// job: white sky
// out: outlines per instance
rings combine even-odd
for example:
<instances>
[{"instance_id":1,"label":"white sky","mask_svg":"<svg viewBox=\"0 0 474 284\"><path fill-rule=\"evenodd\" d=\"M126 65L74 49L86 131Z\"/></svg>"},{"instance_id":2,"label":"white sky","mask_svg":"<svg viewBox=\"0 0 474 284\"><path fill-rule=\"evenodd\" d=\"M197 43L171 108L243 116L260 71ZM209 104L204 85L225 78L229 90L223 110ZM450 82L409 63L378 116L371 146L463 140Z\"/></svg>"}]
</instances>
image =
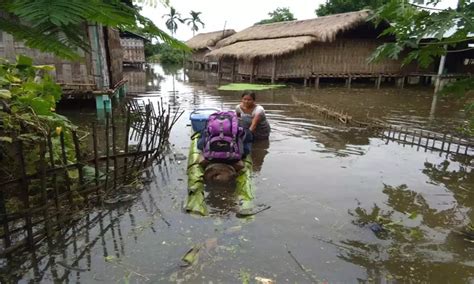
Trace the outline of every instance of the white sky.
<instances>
[{"instance_id":1,"label":"white sky","mask_svg":"<svg viewBox=\"0 0 474 284\"><path fill-rule=\"evenodd\" d=\"M268 18L268 13L279 7L288 7L298 20L316 18L314 11L318 6L326 2L326 0L228 0L170 0L170 4L180 13L182 18L187 18L190 11L202 12L200 17L206 26L197 33L222 30L226 21L226 28L239 31L244 29L263 19ZM143 7L142 14L153 20L160 28L169 33L165 25L165 19L161 17L169 12L170 9L158 4L156 8L147 6ZM192 32L189 26L185 24L179 24L177 29L176 38L185 41L192 37ZM457 0L443 0L436 8L444 8L456 5Z\"/></svg>"}]
</instances>

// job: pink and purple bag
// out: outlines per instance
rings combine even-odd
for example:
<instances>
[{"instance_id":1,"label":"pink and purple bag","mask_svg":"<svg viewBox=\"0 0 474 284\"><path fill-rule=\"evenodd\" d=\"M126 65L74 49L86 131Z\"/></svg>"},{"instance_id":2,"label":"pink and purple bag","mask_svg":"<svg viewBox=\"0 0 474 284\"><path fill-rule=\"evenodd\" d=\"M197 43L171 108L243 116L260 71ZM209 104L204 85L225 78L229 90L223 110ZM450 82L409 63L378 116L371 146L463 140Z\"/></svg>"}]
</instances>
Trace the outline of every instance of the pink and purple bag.
<instances>
[{"instance_id":1,"label":"pink and purple bag","mask_svg":"<svg viewBox=\"0 0 474 284\"><path fill-rule=\"evenodd\" d=\"M218 112L210 115L208 119L206 129L204 134L205 136L205 141L203 151L203 155L205 159L213 161L236 161L242 159L243 153L243 142L245 133L239 125L237 116L235 112L231 111L227 112Z\"/></svg>"}]
</instances>

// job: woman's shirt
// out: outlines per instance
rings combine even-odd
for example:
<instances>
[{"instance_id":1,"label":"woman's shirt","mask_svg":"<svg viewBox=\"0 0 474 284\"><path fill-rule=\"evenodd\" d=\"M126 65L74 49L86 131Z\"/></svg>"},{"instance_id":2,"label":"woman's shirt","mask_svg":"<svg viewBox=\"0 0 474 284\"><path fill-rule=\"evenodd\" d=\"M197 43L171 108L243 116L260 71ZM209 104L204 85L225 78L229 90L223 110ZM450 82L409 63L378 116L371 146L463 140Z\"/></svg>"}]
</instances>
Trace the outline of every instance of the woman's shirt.
<instances>
[{"instance_id":1,"label":"woman's shirt","mask_svg":"<svg viewBox=\"0 0 474 284\"><path fill-rule=\"evenodd\" d=\"M256 126L254 134L254 138L257 139L268 138L271 129L266 117L264 109L261 105L256 105L251 113L246 113L241 109L240 104L235 108L236 113L240 115L242 126L247 129L251 126L253 118L258 114L260 118Z\"/></svg>"}]
</instances>

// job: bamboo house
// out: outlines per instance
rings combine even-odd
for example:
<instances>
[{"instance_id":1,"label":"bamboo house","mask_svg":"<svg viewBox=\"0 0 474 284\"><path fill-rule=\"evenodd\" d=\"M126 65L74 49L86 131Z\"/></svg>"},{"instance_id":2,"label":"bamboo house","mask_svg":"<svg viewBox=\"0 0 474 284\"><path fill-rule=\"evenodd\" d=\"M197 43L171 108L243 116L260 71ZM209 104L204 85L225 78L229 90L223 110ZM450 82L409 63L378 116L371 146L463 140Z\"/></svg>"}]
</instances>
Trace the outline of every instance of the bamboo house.
<instances>
[{"instance_id":1,"label":"bamboo house","mask_svg":"<svg viewBox=\"0 0 474 284\"><path fill-rule=\"evenodd\" d=\"M195 36L189 40L185 42L187 46L193 50L192 54L188 59L188 64L190 64L193 70L196 66L198 69L211 69L213 65L217 65L217 62L214 61L212 57L205 57L209 52L214 49L217 42L236 33L231 29L225 30L207 33L201 33Z\"/></svg>"},{"instance_id":2,"label":"bamboo house","mask_svg":"<svg viewBox=\"0 0 474 284\"><path fill-rule=\"evenodd\" d=\"M8 60L14 62L17 55L21 54L32 58L34 63L38 65L53 65L55 68L53 75L57 83L60 84L63 90L63 99L88 98L92 98L99 99L97 106L100 107L103 105L103 100L108 100L106 95L119 91L123 95L123 54L118 31L114 29L92 24L84 26L85 41L91 47L88 52L80 51L81 60L74 61L66 60L58 57L51 53L40 52L39 50L29 48L20 41L16 41L13 36L0 30L0 57Z\"/></svg>"},{"instance_id":3,"label":"bamboo house","mask_svg":"<svg viewBox=\"0 0 474 284\"><path fill-rule=\"evenodd\" d=\"M120 43L123 49L123 61L124 65L130 65L141 66L146 63L145 52L145 43L150 41L148 39L140 35L127 31L121 31L120 34Z\"/></svg>"},{"instance_id":4,"label":"bamboo house","mask_svg":"<svg viewBox=\"0 0 474 284\"><path fill-rule=\"evenodd\" d=\"M379 34L386 28L386 23L376 27L369 21L369 10L360 11L338 14L305 20L282 22L252 26L220 41L216 44L217 48L208 53L207 57L216 57L219 61L219 77L226 77L234 81L237 77L245 80L268 79L272 82L279 80L304 80L305 84L310 83L313 79L317 87L320 78L346 78L350 86L350 79L363 77L376 78L379 83L382 77L391 77L398 78L417 67L413 65L402 68L400 60L387 60L376 63L368 63L367 59L379 45L391 40L387 38L378 38Z\"/></svg>"}]
</instances>

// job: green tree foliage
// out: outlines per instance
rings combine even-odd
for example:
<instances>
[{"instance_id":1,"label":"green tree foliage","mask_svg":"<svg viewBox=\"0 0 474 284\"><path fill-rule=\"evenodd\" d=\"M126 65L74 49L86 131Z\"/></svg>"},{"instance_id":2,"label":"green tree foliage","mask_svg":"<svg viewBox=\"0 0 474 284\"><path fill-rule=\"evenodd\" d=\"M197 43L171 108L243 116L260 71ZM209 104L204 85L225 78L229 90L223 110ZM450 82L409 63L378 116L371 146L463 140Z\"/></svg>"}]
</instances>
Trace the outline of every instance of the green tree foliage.
<instances>
[{"instance_id":1,"label":"green tree foliage","mask_svg":"<svg viewBox=\"0 0 474 284\"><path fill-rule=\"evenodd\" d=\"M166 23L165 23L168 30L170 30L170 31L173 36L176 32L178 27L178 22L183 23L184 23L184 21L181 17L180 13L177 12L174 7L170 7L170 11L169 14L167 14L163 15L163 18L167 18Z\"/></svg>"},{"instance_id":2,"label":"green tree foliage","mask_svg":"<svg viewBox=\"0 0 474 284\"><path fill-rule=\"evenodd\" d=\"M379 7L388 2L388 0L362 0L358 1L350 0L329 0L324 4L320 5L315 11L317 16L324 16L328 15L348 12L357 11L364 9L374 9Z\"/></svg>"},{"instance_id":3,"label":"green tree foliage","mask_svg":"<svg viewBox=\"0 0 474 284\"><path fill-rule=\"evenodd\" d=\"M297 20L291 12L288 7L280 7L269 13L267 14L271 17L268 19L264 19L256 23L255 24L255 25L272 23L277 22L290 21Z\"/></svg>"},{"instance_id":4,"label":"green tree foliage","mask_svg":"<svg viewBox=\"0 0 474 284\"><path fill-rule=\"evenodd\" d=\"M378 24L384 21L392 24L381 34L396 37L394 42L386 43L377 48L369 60L376 61L386 58L397 59L404 55L403 61L404 65L416 60L424 68L437 61L440 56L445 55L449 58L450 54L466 51L473 50L467 43L474 41L474 3L468 0L459 0L456 8L440 9L435 8L441 0L418 0L415 5L406 0L391 0L374 11L373 20ZM474 78L469 78L453 83L442 91L446 94L452 93L460 95L474 89ZM467 112L471 113L468 131L474 134L474 117L472 113L474 107L471 103L467 108ZM428 4L435 5L430 7L422 6Z\"/></svg>"},{"instance_id":5,"label":"green tree foliage","mask_svg":"<svg viewBox=\"0 0 474 284\"><path fill-rule=\"evenodd\" d=\"M189 25L191 25L191 29L193 32L193 36L195 35L195 31L196 33L199 29L198 23L199 24L204 28L204 24L200 18L199 15L202 13L200 12L196 12L191 10L190 13L191 17L189 18L185 18L184 21L185 22Z\"/></svg>"},{"instance_id":6,"label":"green tree foliage","mask_svg":"<svg viewBox=\"0 0 474 284\"><path fill-rule=\"evenodd\" d=\"M160 53L161 49L161 45L160 43L156 43L146 42L145 45L145 56L146 58L150 58L150 57Z\"/></svg>"},{"instance_id":7,"label":"green tree foliage","mask_svg":"<svg viewBox=\"0 0 474 284\"><path fill-rule=\"evenodd\" d=\"M58 56L68 59L79 59L79 49L87 51L89 47L85 38L84 26L86 22L95 23L110 27L133 31L143 31L172 45L184 47L184 45L171 37L161 30L149 19L139 13L140 9L128 1L102 0L1 0L0 5L0 29L11 34L18 40L24 41L27 46L46 52L51 52Z\"/></svg>"},{"instance_id":8,"label":"green tree foliage","mask_svg":"<svg viewBox=\"0 0 474 284\"><path fill-rule=\"evenodd\" d=\"M163 64L173 65L174 64L182 64L184 55L182 50L174 48L175 47L166 44L162 44L164 45L161 45L161 49L159 55L159 61Z\"/></svg>"}]
</instances>

